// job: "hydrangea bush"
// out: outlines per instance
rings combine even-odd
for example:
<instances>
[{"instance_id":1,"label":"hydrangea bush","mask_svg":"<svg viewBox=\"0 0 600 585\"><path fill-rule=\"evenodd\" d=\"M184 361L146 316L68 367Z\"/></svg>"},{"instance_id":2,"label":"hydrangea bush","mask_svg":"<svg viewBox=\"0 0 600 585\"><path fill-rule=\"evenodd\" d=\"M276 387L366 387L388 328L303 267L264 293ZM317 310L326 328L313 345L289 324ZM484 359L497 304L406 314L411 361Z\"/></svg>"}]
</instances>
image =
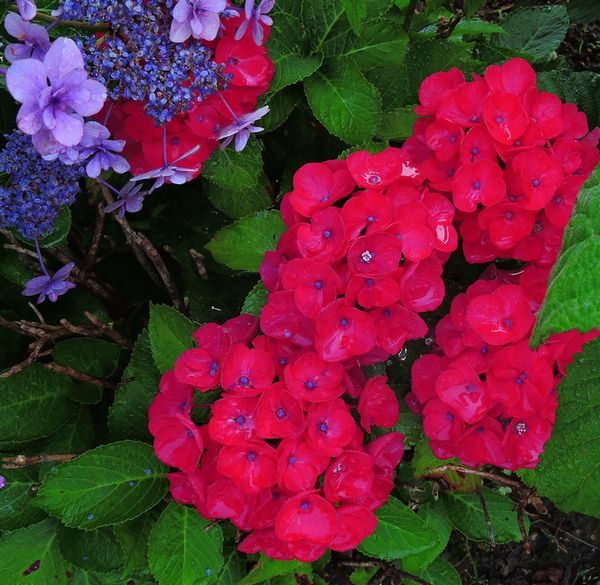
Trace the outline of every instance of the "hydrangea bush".
<instances>
[{"instance_id":1,"label":"hydrangea bush","mask_svg":"<svg viewBox=\"0 0 600 585\"><path fill-rule=\"evenodd\" d=\"M528 536L548 507L600 517L598 492L597 413L600 306L598 291L600 79L596 73L574 70L563 49L567 28L598 17L585 7L523 6L500 17L482 0L426 3L354 0L124 0L120 2L20 0L4 13L4 60L0 66L4 140L0 164L0 570L8 583L107 584L402 583L459 584L464 570L453 566L445 549L456 533L491 547L504 542L536 554L536 541Z\"/></svg>"}]
</instances>

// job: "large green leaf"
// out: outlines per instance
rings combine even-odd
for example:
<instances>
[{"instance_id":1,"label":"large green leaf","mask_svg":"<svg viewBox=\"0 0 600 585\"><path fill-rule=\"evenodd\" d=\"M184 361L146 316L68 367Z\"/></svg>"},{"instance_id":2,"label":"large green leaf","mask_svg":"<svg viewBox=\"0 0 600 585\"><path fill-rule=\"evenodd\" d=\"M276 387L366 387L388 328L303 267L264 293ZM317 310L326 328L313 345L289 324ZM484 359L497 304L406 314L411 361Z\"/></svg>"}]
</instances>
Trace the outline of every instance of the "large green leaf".
<instances>
[{"instance_id":1,"label":"large green leaf","mask_svg":"<svg viewBox=\"0 0 600 585\"><path fill-rule=\"evenodd\" d=\"M370 22L366 25L360 37L353 39L347 41L341 55L353 58L361 69L365 70L383 66L393 66L401 64L404 60L408 44L408 36L401 28L401 23L396 19L383 19Z\"/></svg>"},{"instance_id":2,"label":"large green leaf","mask_svg":"<svg viewBox=\"0 0 600 585\"><path fill-rule=\"evenodd\" d=\"M575 356L574 363L567 367L567 375L558 388L559 406L552 436L545 446L540 462L535 470L528 470L522 473L523 480L537 488L541 495L547 496L562 510L566 512L576 511L600 518L600 494L598 487L600 480L600 368L600 340L597 339L586 345L581 353Z\"/></svg>"},{"instance_id":3,"label":"large green leaf","mask_svg":"<svg viewBox=\"0 0 600 585\"><path fill-rule=\"evenodd\" d=\"M303 3L302 9L303 23L310 36L312 49L317 53L321 50L326 40L334 28L337 22L341 19L344 14L344 0L311 0Z\"/></svg>"},{"instance_id":4,"label":"large green leaf","mask_svg":"<svg viewBox=\"0 0 600 585\"><path fill-rule=\"evenodd\" d=\"M121 352L121 348L115 343L100 339L79 337L58 342L53 349L53 357L55 362L60 365L70 367L85 374L98 378L106 378L111 376L117 369ZM79 381L75 381L72 387L71 396L73 400L86 404L93 404L99 402L102 397L102 387L97 385Z\"/></svg>"},{"instance_id":5,"label":"large green leaf","mask_svg":"<svg viewBox=\"0 0 600 585\"><path fill-rule=\"evenodd\" d=\"M588 331L600 325L600 272L598 268L600 261L600 166L581 189L570 223L565 231L561 252L550 276L548 291L536 320L536 324L532 337L532 344L536 345L545 340L553 334L577 328L581 331Z\"/></svg>"},{"instance_id":6,"label":"large green leaf","mask_svg":"<svg viewBox=\"0 0 600 585\"><path fill-rule=\"evenodd\" d=\"M218 186L209 182L204 182L202 190L203 194L208 197L213 205L220 211L232 218L237 219L244 216L267 208L272 205L272 200L268 193L265 185L257 184L253 186L249 185L243 190L235 190Z\"/></svg>"},{"instance_id":7,"label":"large green leaf","mask_svg":"<svg viewBox=\"0 0 600 585\"><path fill-rule=\"evenodd\" d=\"M557 49L565 37L569 26L569 19L566 9L563 5L554 5L552 6L539 6L523 8L518 10L510 11L501 23L505 33L493 36L493 43L497 48L505 49L528 56L534 61L548 57L553 51Z\"/></svg>"},{"instance_id":8,"label":"large green leaf","mask_svg":"<svg viewBox=\"0 0 600 585\"><path fill-rule=\"evenodd\" d=\"M68 526L90 530L100 527L124 522L138 516L154 506L166 493L168 486L166 476L167 468L158 462L150 445L133 441L123 441L98 447L85 453L72 461L62 464L43 481L38 494L39 505L51 514L58 517Z\"/></svg>"},{"instance_id":9,"label":"large green leaf","mask_svg":"<svg viewBox=\"0 0 600 585\"><path fill-rule=\"evenodd\" d=\"M14 585L22 584L33 585L66 585L67 581L66 567L60 553L57 540L56 522L50 519L46 519L36 524L10 532L5 533L0 539L0 573L3 583Z\"/></svg>"},{"instance_id":10,"label":"large green leaf","mask_svg":"<svg viewBox=\"0 0 600 585\"><path fill-rule=\"evenodd\" d=\"M300 19L286 12L278 11L274 16L274 23L267 44L269 55L275 65L275 73L270 85L270 91L275 92L304 79L316 71L322 63L322 56L318 54L309 54L308 40L306 34L306 30L302 26Z\"/></svg>"},{"instance_id":11,"label":"large green leaf","mask_svg":"<svg viewBox=\"0 0 600 585\"><path fill-rule=\"evenodd\" d=\"M123 439L127 438L145 440L149 440L151 437L147 428L147 415L149 407L158 389L160 374L154 362L148 331L144 329L140 335L134 347L130 361L124 373L123 378L128 381L117 389L114 404L110 407L108 422L111 434L116 439Z\"/></svg>"},{"instance_id":12,"label":"large green leaf","mask_svg":"<svg viewBox=\"0 0 600 585\"><path fill-rule=\"evenodd\" d=\"M437 543L432 547L417 554L405 557L402 561L403 568L409 572L417 574L417 571L433 562L445 549L449 541L452 528L451 524L446 515L444 506L439 502L429 502L423 505L418 511L418 515L423 521L426 527L430 528L435 532L437 539Z\"/></svg>"},{"instance_id":13,"label":"large green leaf","mask_svg":"<svg viewBox=\"0 0 600 585\"><path fill-rule=\"evenodd\" d=\"M124 565L123 551L112 529L108 528L102 528L91 531L86 531L60 526L58 533L58 538L61 552L65 560L81 568L101 572L110 572L118 569Z\"/></svg>"},{"instance_id":14,"label":"large green leaf","mask_svg":"<svg viewBox=\"0 0 600 585\"><path fill-rule=\"evenodd\" d=\"M241 191L258 184L262 171L262 155L261 144L256 140L251 140L243 151L237 152L232 148L218 149L212 154L210 159L203 166L203 177L223 188Z\"/></svg>"},{"instance_id":15,"label":"large green leaf","mask_svg":"<svg viewBox=\"0 0 600 585\"><path fill-rule=\"evenodd\" d=\"M219 573L216 583L216 585L239 585L240 582L246 574L246 556L240 553L239 554L235 548L229 548L224 550L224 558L223 565Z\"/></svg>"},{"instance_id":16,"label":"large green leaf","mask_svg":"<svg viewBox=\"0 0 600 585\"><path fill-rule=\"evenodd\" d=\"M367 0L342 0L346 16L355 34L360 36L363 26L363 21L365 20L367 13Z\"/></svg>"},{"instance_id":17,"label":"large green leaf","mask_svg":"<svg viewBox=\"0 0 600 585\"><path fill-rule=\"evenodd\" d=\"M211 526L195 509L172 502L164 511L153 529L149 541L149 559L151 570L161 585L197 585L205 583L215 582L223 562L222 548L223 544L223 535L220 526Z\"/></svg>"},{"instance_id":18,"label":"large green leaf","mask_svg":"<svg viewBox=\"0 0 600 585\"><path fill-rule=\"evenodd\" d=\"M443 558L436 558L431 564L421 569L413 571L411 573L432 585L461 585L462 582L459 574L452 564ZM403 582L407 585L421 585L417 581L408 578Z\"/></svg>"},{"instance_id":19,"label":"large green leaf","mask_svg":"<svg viewBox=\"0 0 600 585\"><path fill-rule=\"evenodd\" d=\"M394 497L390 497L384 505L377 510L378 525L374 533L362 542L359 547L360 551L370 556L386 560L400 559L420 553L437 545L438 539L436 532L425 525L424 521L410 508Z\"/></svg>"},{"instance_id":20,"label":"large green leaf","mask_svg":"<svg viewBox=\"0 0 600 585\"><path fill-rule=\"evenodd\" d=\"M1 470L5 485L0 490L0 530L10 530L28 525L39 521L45 516L44 512L32 504L38 482L37 473L32 469Z\"/></svg>"},{"instance_id":21,"label":"large green leaf","mask_svg":"<svg viewBox=\"0 0 600 585\"><path fill-rule=\"evenodd\" d=\"M272 95L268 101L270 108L269 113L261 120L260 124L263 128L265 132L271 132L276 129L287 120L294 109L303 98L303 94L299 86L287 88ZM247 212L255 211L258 209L254 209Z\"/></svg>"},{"instance_id":22,"label":"large green leaf","mask_svg":"<svg viewBox=\"0 0 600 585\"><path fill-rule=\"evenodd\" d=\"M114 532L122 548L125 558L125 565L124 572L128 574L136 572L149 571L148 560L148 540L152 529L155 524L158 517L158 511L159 505L150 511L128 522L114 526Z\"/></svg>"},{"instance_id":23,"label":"large green leaf","mask_svg":"<svg viewBox=\"0 0 600 585\"><path fill-rule=\"evenodd\" d=\"M49 435L68 420L75 405L69 398L72 384L71 378L48 370L39 364L33 364L24 370L7 378L0 379L0 442L7 443L26 442Z\"/></svg>"},{"instance_id":24,"label":"large green leaf","mask_svg":"<svg viewBox=\"0 0 600 585\"><path fill-rule=\"evenodd\" d=\"M333 134L348 143L352 144L370 140L374 135L379 124L381 113L381 102L379 94L375 86L367 81L355 63L348 61L341 64L332 64L328 67L318 71L305 81L305 90L310 105L317 119Z\"/></svg>"},{"instance_id":25,"label":"large green leaf","mask_svg":"<svg viewBox=\"0 0 600 585\"><path fill-rule=\"evenodd\" d=\"M514 503L510 498L488 488L484 488L478 493L467 493L449 492L444 496L443 501L447 515L454 527L473 540L490 542L491 535L480 494L485 503L490 521L492 525L495 542L500 543L522 540ZM529 528L529 519L525 518L525 528Z\"/></svg>"},{"instance_id":26,"label":"large green leaf","mask_svg":"<svg viewBox=\"0 0 600 585\"><path fill-rule=\"evenodd\" d=\"M280 237L286 229L279 211L264 211L251 216L244 217L219 231L211 241L206 246L216 260L235 270L243 270L253 272L257 272L263 260L264 253L275 248Z\"/></svg>"},{"instance_id":27,"label":"large green leaf","mask_svg":"<svg viewBox=\"0 0 600 585\"><path fill-rule=\"evenodd\" d=\"M193 339L191 335L196 328L195 324L175 309L166 305L156 305L150 304L149 337L156 367L161 372L171 369L182 352L193 347Z\"/></svg>"}]
</instances>

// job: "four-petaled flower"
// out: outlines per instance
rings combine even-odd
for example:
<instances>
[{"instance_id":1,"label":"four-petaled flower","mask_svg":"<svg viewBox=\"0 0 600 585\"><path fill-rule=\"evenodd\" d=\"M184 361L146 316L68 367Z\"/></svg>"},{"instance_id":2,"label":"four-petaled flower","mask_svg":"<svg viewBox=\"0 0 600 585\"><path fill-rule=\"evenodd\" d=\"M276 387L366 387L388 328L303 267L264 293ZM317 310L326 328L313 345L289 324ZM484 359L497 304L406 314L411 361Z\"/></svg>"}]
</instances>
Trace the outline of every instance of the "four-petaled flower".
<instances>
[{"instance_id":1,"label":"four-petaled flower","mask_svg":"<svg viewBox=\"0 0 600 585\"><path fill-rule=\"evenodd\" d=\"M220 28L220 13L226 9L226 0L179 0L173 10L173 20L171 25L170 36L172 42L184 42L191 36L196 39L201 39L210 41L216 38Z\"/></svg>"}]
</instances>

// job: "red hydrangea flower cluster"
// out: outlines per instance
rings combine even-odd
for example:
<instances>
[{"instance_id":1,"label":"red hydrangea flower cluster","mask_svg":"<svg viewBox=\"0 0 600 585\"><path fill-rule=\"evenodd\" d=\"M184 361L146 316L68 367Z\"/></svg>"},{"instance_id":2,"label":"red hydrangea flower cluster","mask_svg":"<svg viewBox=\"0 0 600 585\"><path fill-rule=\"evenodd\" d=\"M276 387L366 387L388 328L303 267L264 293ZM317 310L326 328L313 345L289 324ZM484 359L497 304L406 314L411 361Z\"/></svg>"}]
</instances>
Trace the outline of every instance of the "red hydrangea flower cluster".
<instances>
[{"instance_id":1,"label":"red hydrangea flower cluster","mask_svg":"<svg viewBox=\"0 0 600 585\"><path fill-rule=\"evenodd\" d=\"M431 188L448 195L458 211L457 220L466 258L470 262L486 262L501 258L512 258L545 266L553 265L561 244L562 232L568 221L579 190L600 159L596 146L600 135L600 128L588 133L587 117L572 104L563 104L557 95L537 90L535 70L525 61L516 57L501 66L493 65L487 68L483 77L475 75L473 81L466 82L463 73L456 68L431 75L421 85L416 112L424 117L417 121L413 135L404 145L422 169Z\"/></svg>"},{"instance_id":2,"label":"red hydrangea flower cluster","mask_svg":"<svg viewBox=\"0 0 600 585\"><path fill-rule=\"evenodd\" d=\"M278 559L316 560L328 549L344 551L353 549L377 527L373 511L383 504L393 489L393 474L403 455L404 435L394 431L365 443L364 435L375 427L392 428L398 419L399 403L384 375L366 379L361 366L380 362L401 351L406 340L424 336L428 327L417 313L438 308L445 294L441 267L458 242L453 226L454 208L446 197L419 188L423 178L402 149L390 148L377 155L357 151L346 159L304 165L294 176L294 190L283 197L282 213L289 228L273 251L266 254L260 272L270 295L260 317L261 334L257 335L259 322L246 314L221 325L205 324L194 335L198 346L181 354L172 372L167 372L148 416L158 458L181 471L170 474L172 494L177 501L194 505L206 519L229 518L237 528L250 533L238 548L247 553L261 552ZM198 427L191 417L195 390L202 392L222 388L222 397L212 404L209 423Z\"/></svg>"},{"instance_id":3,"label":"red hydrangea flower cluster","mask_svg":"<svg viewBox=\"0 0 600 585\"><path fill-rule=\"evenodd\" d=\"M475 467L489 463L506 469L533 468L537 464L545 443L550 437L558 404L556 388L565 373L565 369L582 346L596 336L597 332L582 334L574 330L553 336L536 351L529 348L529 339L535 318L545 295L550 268L530 265L517 274L490 268L483 277L453 299L450 313L440 320L435 330L435 341L441 351L421 356L414 364L412 370L412 392L406 397L409 406L424 417L424 429L435 455L442 460L457 456L463 463Z\"/></svg>"},{"instance_id":4,"label":"red hydrangea flower cluster","mask_svg":"<svg viewBox=\"0 0 600 585\"><path fill-rule=\"evenodd\" d=\"M183 159L180 166L195 171L187 177L189 181L200 174L202 165L217 147L223 130L237 125L241 131L251 122L246 120L257 108L258 98L267 91L274 72L274 66L264 46L256 44L251 34L247 34L238 40L234 38L238 29L245 21L244 12L240 11L240 15L222 19L222 33L213 41L202 41L205 46L213 49L215 62L224 64L223 74L228 78L227 85L214 94L204 98L191 109L174 117L171 121L165 124L167 140L166 153L164 143L164 128L156 126L153 118L144 111L145 103L138 101L124 101L112 102L100 115L101 119L111 109L107 124L114 138L127 141L123 153L131 167L132 175L137 176L165 165L165 159L171 164L199 146L197 150ZM261 22L265 40L269 37L270 27Z\"/></svg>"},{"instance_id":5,"label":"red hydrangea flower cluster","mask_svg":"<svg viewBox=\"0 0 600 585\"><path fill-rule=\"evenodd\" d=\"M488 66L484 76L467 83L458 69L434 74L422 83L417 113L425 116L415 124L415 133L404 146L422 168L430 186L448 195L458 210L457 219L467 261L474 263L509 258L526 261L524 270L517 275L499 271L490 272L453 300L450 314L441 319L435 330L435 340L440 351L417 359L412 370L413 391L407 398L410 407L424 416L424 428L435 454L443 459L455 456L468 465L476 466L489 463L508 469L535 467L552 429L557 403L555 388L574 354L597 333L583 335L575 331L554 336L537 351L529 350L529 336L546 290L550 269L556 259L578 192L600 159L597 146L600 129L588 132L587 117L572 104L563 104L557 96L537 90L535 70L523 59L512 59L502 66Z\"/></svg>"}]
</instances>

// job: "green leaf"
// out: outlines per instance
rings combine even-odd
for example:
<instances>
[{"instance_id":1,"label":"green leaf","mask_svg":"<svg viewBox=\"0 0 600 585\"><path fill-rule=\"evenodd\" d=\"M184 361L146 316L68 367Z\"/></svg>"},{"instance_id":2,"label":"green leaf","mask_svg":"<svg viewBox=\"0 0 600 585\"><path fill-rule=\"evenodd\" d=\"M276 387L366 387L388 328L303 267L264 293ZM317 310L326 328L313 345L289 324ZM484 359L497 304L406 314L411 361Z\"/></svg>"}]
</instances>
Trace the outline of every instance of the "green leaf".
<instances>
[{"instance_id":1,"label":"green leaf","mask_svg":"<svg viewBox=\"0 0 600 585\"><path fill-rule=\"evenodd\" d=\"M112 437L116 439L129 439L150 440L151 436L147 428L147 415L149 407L157 392L160 374L154 362L148 331L144 329L140 335L134 347L130 361L123 375L123 380L131 380L117 389L114 404L110 407L108 422Z\"/></svg>"},{"instance_id":2,"label":"green leaf","mask_svg":"<svg viewBox=\"0 0 600 585\"><path fill-rule=\"evenodd\" d=\"M112 529L108 528L102 528L91 531L86 531L60 526L58 533L58 537L61 553L66 561L78 567L99 572L110 572L118 569L124 565L123 551Z\"/></svg>"},{"instance_id":3,"label":"green leaf","mask_svg":"<svg viewBox=\"0 0 600 585\"><path fill-rule=\"evenodd\" d=\"M140 515L157 504L167 491L168 483L166 478L167 468L157 460L150 445L133 441L123 441L98 447L81 455L72 461L62 464L44 480L39 491L39 505L51 514L60 518L65 525L90 530L100 527L124 522Z\"/></svg>"},{"instance_id":4,"label":"green leaf","mask_svg":"<svg viewBox=\"0 0 600 585\"><path fill-rule=\"evenodd\" d=\"M490 542L490 533L480 496L476 493L470 493L448 492L442 499L449 519L454 527L470 539L478 541ZM513 541L521 542L521 533L518 525L517 514L514 509L514 502L509 498L497 492L487 488L483 488L479 491L485 501L493 530L495 542L502 543ZM525 517L525 528L529 528L529 519Z\"/></svg>"},{"instance_id":5,"label":"green leaf","mask_svg":"<svg viewBox=\"0 0 600 585\"><path fill-rule=\"evenodd\" d=\"M355 34L360 35L363 27L363 23L367 14L367 0L342 0L346 16Z\"/></svg>"},{"instance_id":6,"label":"green leaf","mask_svg":"<svg viewBox=\"0 0 600 585\"><path fill-rule=\"evenodd\" d=\"M414 124L418 118L414 110L415 105L410 105L397 109L383 112L382 120L376 132L376 137L387 140L404 140L412 135Z\"/></svg>"},{"instance_id":7,"label":"green leaf","mask_svg":"<svg viewBox=\"0 0 600 585\"><path fill-rule=\"evenodd\" d=\"M590 0L570 0L567 6L567 10L571 21L574 22L584 24L600 20L600 3L596 2L590 2Z\"/></svg>"},{"instance_id":8,"label":"green leaf","mask_svg":"<svg viewBox=\"0 0 600 585\"><path fill-rule=\"evenodd\" d=\"M223 543L222 529L218 525L207 528L211 525L195 509L172 502L165 509L152 531L149 541L149 562L153 573L161 585L193 585L214 582L223 563L222 547Z\"/></svg>"},{"instance_id":9,"label":"green leaf","mask_svg":"<svg viewBox=\"0 0 600 585\"><path fill-rule=\"evenodd\" d=\"M474 43L455 42L449 43L434 39L414 40L410 42L406 56L402 64L394 67L380 67L366 73L367 77L379 90L385 112L398 110L417 103L419 90L422 82L428 75L440 71L445 71L453 67L460 68L468 76L472 71L481 70L481 63L472 57Z\"/></svg>"},{"instance_id":10,"label":"green leaf","mask_svg":"<svg viewBox=\"0 0 600 585\"><path fill-rule=\"evenodd\" d=\"M258 184L262 171L262 150L260 142L256 140L251 140L243 151L237 152L232 148L216 149L209 159L204 163L202 176L220 187L237 191L242 191Z\"/></svg>"},{"instance_id":11,"label":"green leaf","mask_svg":"<svg viewBox=\"0 0 600 585\"><path fill-rule=\"evenodd\" d=\"M45 248L50 248L56 246L65 241L68 236L71 226L72 221L71 216L71 212L69 207L64 207L59 214L54 225L52 232L40 239L39 242L40 247Z\"/></svg>"},{"instance_id":12,"label":"green leaf","mask_svg":"<svg viewBox=\"0 0 600 585\"><path fill-rule=\"evenodd\" d=\"M287 120L293 110L303 97L298 87L291 87L275 93L268 101L270 109L269 113L265 117L261 119L260 124L263 128L265 132L270 132L276 129Z\"/></svg>"},{"instance_id":13,"label":"green leaf","mask_svg":"<svg viewBox=\"0 0 600 585\"><path fill-rule=\"evenodd\" d=\"M268 581L279 576L291 574L311 574L311 566L296 560L284 561L271 559L261 554L257 563L253 568L237 585L257 585Z\"/></svg>"},{"instance_id":14,"label":"green leaf","mask_svg":"<svg viewBox=\"0 0 600 585\"><path fill-rule=\"evenodd\" d=\"M224 561L216 582L216 585L238 585L246 573L246 558L237 552L235 548L232 548L224 550Z\"/></svg>"},{"instance_id":15,"label":"green leaf","mask_svg":"<svg viewBox=\"0 0 600 585\"><path fill-rule=\"evenodd\" d=\"M452 33L452 38L461 38L464 36L485 36L494 34L504 34L504 29L499 25L495 23L482 20L481 19L473 18L474 19L461 20Z\"/></svg>"},{"instance_id":16,"label":"green leaf","mask_svg":"<svg viewBox=\"0 0 600 585\"><path fill-rule=\"evenodd\" d=\"M401 24L397 19L384 19L370 22L366 26L361 36L349 44L341 55L353 58L361 70L367 70L382 66L393 66L401 64L405 57L408 44L408 35L400 28Z\"/></svg>"},{"instance_id":17,"label":"green leaf","mask_svg":"<svg viewBox=\"0 0 600 585\"><path fill-rule=\"evenodd\" d=\"M150 304L149 337L156 368L161 372L171 369L182 352L193 347L192 333L197 328L195 324L172 307L165 305L158 305Z\"/></svg>"},{"instance_id":18,"label":"green leaf","mask_svg":"<svg viewBox=\"0 0 600 585\"><path fill-rule=\"evenodd\" d=\"M597 487L600 480L600 444L598 440L600 433L600 371L598 367L600 360L600 338L585 345L582 352L575 356L573 364L567 367L567 375L562 381L558 389L559 405L552 435L544 447L540 462L535 470L527 471L521 475L527 483L536 487L540 494L549 498L564 512L580 512L600 518L600 493Z\"/></svg>"},{"instance_id":19,"label":"green leaf","mask_svg":"<svg viewBox=\"0 0 600 585\"><path fill-rule=\"evenodd\" d=\"M25 265L16 251L12 250L2 249L0 252L0 275L8 281L20 287L24 286L25 282L33 277L33 272Z\"/></svg>"},{"instance_id":20,"label":"green leaf","mask_svg":"<svg viewBox=\"0 0 600 585\"><path fill-rule=\"evenodd\" d=\"M461 585L462 582L459 574L451 563L442 558L438 558L424 568L411 573L433 585ZM408 578L404 581L406 585L421 585L413 579Z\"/></svg>"},{"instance_id":21,"label":"green leaf","mask_svg":"<svg viewBox=\"0 0 600 585\"><path fill-rule=\"evenodd\" d=\"M28 585L67 585L66 568L58 547L55 521L47 519L36 524L10 532L5 533L0 539L0 574L4 583L14 585L24 583Z\"/></svg>"},{"instance_id":22,"label":"green leaf","mask_svg":"<svg viewBox=\"0 0 600 585\"><path fill-rule=\"evenodd\" d=\"M251 272L257 272L263 260L264 253L275 248L280 237L286 229L278 211L263 211L251 216L244 217L219 231L211 241L206 246L216 260L234 270L243 270Z\"/></svg>"},{"instance_id":23,"label":"green leaf","mask_svg":"<svg viewBox=\"0 0 600 585\"><path fill-rule=\"evenodd\" d=\"M306 32L303 28L299 19L292 15L279 10L274 16L274 21L267 44L269 55L275 66L275 73L270 85L270 91L274 93L286 87L304 79L316 71L321 66L322 58L321 54L309 54Z\"/></svg>"},{"instance_id":24,"label":"green leaf","mask_svg":"<svg viewBox=\"0 0 600 585\"><path fill-rule=\"evenodd\" d=\"M541 91L546 91L557 94L564 101L573 103L586 114L590 128L597 126L600 122L600 74L588 71L572 71L566 63L565 66L552 71L543 71L538 74L538 86Z\"/></svg>"},{"instance_id":25,"label":"green leaf","mask_svg":"<svg viewBox=\"0 0 600 585\"><path fill-rule=\"evenodd\" d=\"M242 190L236 190L228 188L224 188L209 182L203 182L202 188L203 194L207 196L216 208L230 217L236 219L267 208L272 205L272 201L267 191L266 186L257 184Z\"/></svg>"},{"instance_id":26,"label":"green leaf","mask_svg":"<svg viewBox=\"0 0 600 585\"><path fill-rule=\"evenodd\" d=\"M569 18L565 6L561 5L551 6L534 6L511 11L500 23L504 30L504 34L493 36L492 41L494 46L528 56L535 61L546 58L559 47L566 35L569 25Z\"/></svg>"},{"instance_id":27,"label":"green leaf","mask_svg":"<svg viewBox=\"0 0 600 585\"><path fill-rule=\"evenodd\" d=\"M328 37L334 28L336 24L344 14L344 0L310 0L303 3L302 11L303 23L310 36L311 46L314 52L319 52Z\"/></svg>"},{"instance_id":28,"label":"green leaf","mask_svg":"<svg viewBox=\"0 0 600 585\"><path fill-rule=\"evenodd\" d=\"M357 568L350 574L349 578L351 585L368 585L371 581L374 576L380 569L380 567L374 566L373 567L363 568Z\"/></svg>"},{"instance_id":29,"label":"green leaf","mask_svg":"<svg viewBox=\"0 0 600 585\"><path fill-rule=\"evenodd\" d=\"M156 512L158 506L147 513L140 516L128 522L114 526L114 532L120 544L125 556L125 564L124 573L127 574L141 572L149 569L147 556L148 554L148 540L152 529L157 519L158 515Z\"/></svg>"},{"instance_id":30,"label":"green leaf","mask_svg":"<svg viewBox=\"0 0 600 585\"><path fill-rule=\"evenodd\" d=\"M422 519L407 506L394 497L390 497L384 505L377 510L378 525L374 533L360 544L359 550L366 555L386 560L402 559L408 556L417 554L435 546L438 542L436 532L426 526Z\"/></svg>"},{"instance_id":31,"label":"green leaf","mask_svg":"<svg viewBox=\"0 0 600 585\"><path fill-rule=\"evenodd\" d=\"M121 349L117 344L100 339L80 337L61 341L54 346L53 355L55 362L61 365L72 367L86 374L99 378L108 378L117 370L121 353Z\"/></svg>"},{"instance_id":32,"label":"green leaf","mask_svg":"<svg viewBox=\"0 0 600 585\"><path fill-rule=\"evenodd\" d=\"M5 481L4 487L0 491L0 530L10 530L28 525L40 521L46 514L32 504L36 489L34 487L38 482L37 473L32 469L3 469L1 473Z\"/></svg>"},{"instance_id":33,"label":"green leaf","mask_svg":"<svg viewBox=\"0 0 600 585\"><path fill-rule=\"evenodd\" d=\"M242 307L242 313L248 313L256 317L260 317L261 311L267 302L268 292L262 281L259 281L251 290L246 298Z\"/></svg>"},{"instance_id":34,"label":"green leaf","mask_svg":"<svg viewBox=\"0 0 600 585\"><path fill-rule=\"evenodd\" d=\"M82 452L92 447L94 436L94 431L92 419L88 408L81 405L74 405L72 412L72 416L60 429L50 436L35 443L35 449L32 445L32 452L51 453L61 453ZM36 466L41 479L61 464L57 462L48 462Z\"/></svg>"},{"instance_id":35,"label":"green leaf","mask_svg":"<svg viewBox=\"0 0 600 585\"><path fill-rule=\"evenodd\" d=\"M444 550L448 544L452 528L451 524L447 517L443 506L438 502L427 502L418 510L418 515L423 521L425 526L433 530L436 534L438 542L430 548L415 555L410 555L402 560L402 566L406 571L419 575L417 571L433 562Z\"/></svg>"},{"instance_id":36,"label":"green leaf","mask_svg":"<svg viewBox=\"0 0 600 585\"><path fill-rule=\"evenodd\" d=\"M370 140L374 135L379 123L381 115L381 103L378 91L371 83L367 81L356 65L350 62L345 62L341 65L332 65L328 68L317 72L305 81L305 91L310 105L316 117L330 132L344 141L351 144Z\"/></svg>"},{"instance_id":37,"label":"green leaf","mask_svg":"<svg viewBox=\"0 0 600 585\"><path fill-rule=\"evenodd\" d=\"M598 293L600 286L600 273L597 268L600 257L600 168L599 166L580 191L570 222L565 231L561 252L550 276L548 290L537 318L531 342L535 346L555 333L563 332L576 328L583 332L591 330L600 324L600 300Z\"/></svg>"},{"instance_id":38,"label":"green leaf","mask_svg":"<svg viewBox=\"0 0 600 585\"><path fill-rule=\"evenodd\" d=\"M76 370L97 378L109 378L118 368L121 349L117 344L100 339L80 337L61 341L56 344L53 350L53 357L55 362L60 365L74 368ZM74 381L72 386L71 399L86 404L94 404L100 401L102 397L102 387L84 382Z\"/></svg>"},{"instance_id":39,"label":"green leaf","mask_svg":"<svg viewBox=\"0 0 600 585\"><path fill-rule=\"evenodd\" d=\"M72 383L71 378L48 370L39 364L33 364L24 370L7 378L0 379L0 442L13 443L31 441L51 434L70 418L74 403L69 399Z\"/></svg>"}]
</instances>

